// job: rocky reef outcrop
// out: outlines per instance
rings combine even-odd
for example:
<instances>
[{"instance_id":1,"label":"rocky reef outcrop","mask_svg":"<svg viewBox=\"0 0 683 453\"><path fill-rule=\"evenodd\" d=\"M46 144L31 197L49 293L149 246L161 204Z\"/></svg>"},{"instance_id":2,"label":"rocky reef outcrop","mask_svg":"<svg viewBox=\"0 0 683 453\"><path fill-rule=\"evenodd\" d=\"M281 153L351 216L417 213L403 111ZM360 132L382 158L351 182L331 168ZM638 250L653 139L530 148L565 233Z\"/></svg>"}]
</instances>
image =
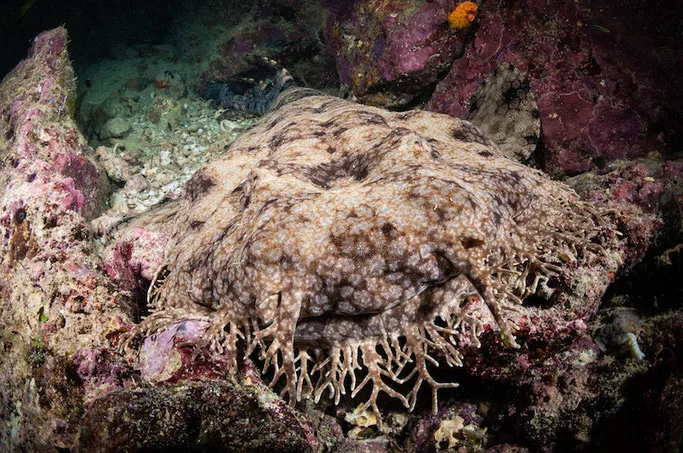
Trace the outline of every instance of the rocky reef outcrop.
<instances>
[{"instance_id":1,"label":"rocky reef outcrop","mask_svg":"<svg viewBox=\"0 0 683 453\"><path fill-rule=\"evenodd\" d=\"M169 224L145 222L145 216L105 230L106 253L102 254L92 221L105 211L111 188L103 165L73 122L76 99L66 31L61 27L36 36L26 59L0 82L0 451L127 451L183 449L212 451L446 451L466 447L467 451L622 450L626 446L660 451L676 447L683 437L678 408L683 405L683 316L680 314L681 218L682 218L681 160L671 151L676 127L669 127L669 102L662 109L646 102L661 100L665 90L660 82L632 84L640 105L622 100L626 80L661 80L661 72L647 78L629 59L618 65L625 72L613 72L613 61L594 47L617 34L619 23L599 22L593 15L575 31L566 18L585 13L576 3L557 10L550 23L561 24L553 37L567 53L542 52L535 43L551 44L532 31L537 11L547 11L535 3L525 5L526 16L512 15L511 4L484 2L471 29L462 38L464 57L456 60L445 79L438 60L424 79L435 90L428 105L457 114L467 110L466 102L494 69L495 54L526 75L540 113L540 142L545 148L548 168L557 174L591 170L566 180L586 202L614 217L620 267L595 260L591 266L583 266L590 254L574 248L555 257L567 271L548 281L563 297L527 296L520 312L510 312L522 348L512 349L501 343L493 318L482 319L481 346L463 345L461 369L443 366L429 368L437 381L458 381L459 389L441 389L436 413L432 414L429 394L421 395L412 414L380 397L378 407L383 420L382 428L374 412L357 407L360 400L344 395L338 403L305 399L291 408L264 384L274 377L261 371L258 355L241 352L231 361L219 355L201 355L190 344L199 341L206 324L191 318L143 341L131 340L126 353L121 347L147 310L145 293L163 261L171 237ZM553 78L536 71L535 59L550 54L549 61L582 60L588 48L604 76L569 78L570 91L590 96L580 87L598 79L597 94L589 116L581 108L565 112L574 122L587 118L612 118L600 130L623 132L605 137L597 153L547 118ZM486 58L468 52L484 52L489 39L501 45L501 35L526 30L527 41L511 39ZM330 14L340 22L343 17L359 18L359 2L342 2ZM388 94L372 97L373 102L400 99L393 96L409 85L382 84ZM423 6L444 8L443 21L455 4L429 1L404 17L413 17ZM426 122L422 133L433 138L442 123ZM405 88L406 99L422 97L422 89ZM453 71L468 59L464 80ZM655 67L668 44L654 51ZM180 200L158 209L173 212ZM420 83L419 75L398 80ZM477 146L493 146L485 136ZM646 151L642 143L651 144L657 152ZM430 141L417 143L426 153ZM448 98L447 93L463 93L461 98ZM201 173L192 180L201 187ZM446 356L434 354L436 364ZM372 119L356 115L372 126ZM593 47L582 47L588 37Z\"/></svg>"},{"instance_id":2,"label":"rocky reef outcrop","mask_svg":"<svg viewBox=\"0 0 683 453\"><path fill-rule=\"evenodd\" d=\"M0 83L1 214L0 341L0 451L134 451L150 447L209 448L214 444L216 451L234 451L231 445L245 445L244 452L270 448L280 451L305 451L309 444L306 432L290 419L291 411L278 403L270 404L241 386L201 384L154 389L140 382L129 362L119 352L118 339L140 315L129 294L111 281L96 250L87 222L104 210L109 181L74 123L75 86L74 75L68 56L66 29L59 28L37 35L26 58ZM236 415L243 427L232 444L221 434L234 429L219 409L221 398L224 394L227 407L240 408ZM262 425L246 423L250 418L262 420L271 430L275 427L260 411L269 412L283 428L268 440ZM198 427L197 420L204 419L210 424L218 417L221 421L209 435ZM186 398L197 394L214 396L188 409ZM116 426L123 416L136 428L122 431ZM166 422L181 413L186 414L175 424Z\"/></svg>"},{"instance_id":3,"label":"rocky reef outcrop","mask_svg":"<svg viewBox=\"0 0 683 453\"><path fill-rule=\"evenodd\" d=\"M476 19L471 28L449 29L447 18L458 2L446 0L408 3L365 0L332 6L326 29L327 47L336 60L342 82L347 83L361 101L393 108L423 104L430 110L463 118L478 107L473 98L485 79L502 63L510 64L529 78L529 88L537 98L543 132L544 161L548 171L569 174L604 168L606 163L616 159L642 157L654 152L664 154L677 151L672 143L680 143L681 130L677 120L681 115L680 59L674 56L681 48L674 40L680 8L673 3L656 6L637 1L616 4L606 1L559 4L552 2L481 1Z\"/></svg>"}]
</instances>

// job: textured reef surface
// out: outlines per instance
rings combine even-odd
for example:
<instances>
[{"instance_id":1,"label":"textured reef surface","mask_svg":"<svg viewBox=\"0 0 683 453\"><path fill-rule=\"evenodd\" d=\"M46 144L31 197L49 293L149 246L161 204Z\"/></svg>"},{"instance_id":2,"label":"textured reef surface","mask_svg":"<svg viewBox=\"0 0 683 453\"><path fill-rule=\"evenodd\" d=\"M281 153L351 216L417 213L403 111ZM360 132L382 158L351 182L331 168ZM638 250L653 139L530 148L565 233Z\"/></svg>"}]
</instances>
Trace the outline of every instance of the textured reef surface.
<instances>
[{"instance_id":1,"label":"textured reef surface","mask_svg":"<svg viewBox=\"0 0 683 453\"><path fill-rule=\"evenodd\" d=\"M615 11L598 2L555 5L540 2L481 2L471 27L450 30L447 19L457 2L327 2L328 22L322 25L318 1L229 2L212 5L176 34L177 46L147 44L113 51L117 57L78 76L78 97L63 27L38 35L26 58L0 82L0 451L36 451L427 452L438 451L669 451L681 445L683 334L680 275L683 252L683 164L676 149L675 102L669 75L676 46L665 36L671 21L662 6L643 12L640 3ZM336 58L339 74L362 102L402 108L423 103L464 119L422 111L389 112L306 90L287 91L275 109L230 145L254 119L237 116L203 99L209 81L226 82L246 68L249 52L278 59L300 83L337 93L329 59ZM585 171L559 183L522 162L543 167L554 175ZM272 77L261 94L246 97L271 103Z\"/></svg>"},{"instance_id":2,"label":"textured reef surface","mask_svg":"<svg viewBox=\"0 0 683 453\"><path fill-rule=\"evenodd\" d=\"M118 351L118 337L132 326L137 311L129 295L109 278L89 230L89 221L106 209L105 201L110 189L105 173L74 122L75 81L66 46L69 38L64 27L37 35L27 57L0 83L0 175L2 190L0 201L0 270L0 447L0 451L114 451L194 447L222 451L262 451L265 445L278 451L311 451L305 430L286 407L263 397L259 392L227 381L217 386L178 384L171 390L167 388L152 389L139 382L136 373ZM159 414L181 414L178 424L169 423ZM194 421L199 420L216 428L197 432ZM108 416L114 416L122 425L112 425ZM231 409L236 417L225 417Z\"/></svg>"},{"instance_id":3,"label":"textured reef surface","mask_svg":"<svg viewBox=\"0 0 683 453\"><path fill-rule=\"evenodd\" d=\"M536 95L543 124L547 171L573 174L602 167L611 160L645 156L649 153L679 151L670 148L671 138L681 134L675 118L681 117L681 81L671 75L680 71L680 60L672 56L668 29L673 23L655 14L646 2L630 1L615 6L612 2L599 0L591 3L530 3L523 5L513 1L487 2L480 9L478 30L462 58L456 60L444 79L440 81L427 105L427 109L459 116L471 108L470 97L478 88L481 75L491 71L502 62L510 63L529 77L531 88Z\"/></svg>"},{"instance_id":4,"label":"textured reef surface","mask_svg":"<svg viewBox=\"0 0 683 453\"><path fill-rule=\"evenodd\" d=\"M362 102L394 108L410 105L424 105L429 110L464 117L472 107L473 97L485 79L502 63L512 64L527 77L538 102L544 130L543 135L548 171L572 174L598 168L615 159L643 157L652 152L677 152L670 145L680 139L681 85L680 45L674 37L679 26L674 17L680 17L680 5L664 3L653 8L651 4L634 0L616 4L604 0L562 3L553 2L483 1L478 3L477 18L472 26L461 30L448 29L447 17L459 2L447 0L407 2L387 2L375 0L360 0L333 7L326 26L327 47L336 60L341 80L348 85Z\"/></svg>"},{"instance_id":5,"label":"textured reef surface","mask_svg":"<svg viewBox=\"0 0 683 453\"><path fill-rule=\"evenodd\" d=\"M330 54L334 56L341 82L349 86L357 98L364 103L392 108L404 108L417 105L428 98L435 85L456 59L462 56L473 28L458 30L451 29L448 24L448 16L457 2L449 0L405 2L393 1L364 0L356 2L348 1L330 2L328 18L325 29L326 44Z\"/></svg>"}]
</instances>

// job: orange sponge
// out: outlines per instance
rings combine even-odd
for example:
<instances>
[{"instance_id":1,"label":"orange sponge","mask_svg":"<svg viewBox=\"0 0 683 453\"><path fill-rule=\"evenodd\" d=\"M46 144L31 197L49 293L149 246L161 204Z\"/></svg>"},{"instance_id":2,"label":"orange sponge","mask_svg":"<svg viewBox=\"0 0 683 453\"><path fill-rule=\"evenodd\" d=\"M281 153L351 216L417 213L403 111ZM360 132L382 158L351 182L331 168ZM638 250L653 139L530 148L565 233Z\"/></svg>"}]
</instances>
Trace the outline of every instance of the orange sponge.
<instances>
[{"instance_id":1,"label":"orange sponge","mask_svg":"<svg viewBox=\"0 0 683 453\"><path fill-rule=\"evenodd\" d=\"M469 1L465 1L458 4L456 8L451 13L448 18L451 27L455 29L463 29L467 28L472 24L476 17L478 9L478 5L476 3Z\"/></svg>"}]
</instances>

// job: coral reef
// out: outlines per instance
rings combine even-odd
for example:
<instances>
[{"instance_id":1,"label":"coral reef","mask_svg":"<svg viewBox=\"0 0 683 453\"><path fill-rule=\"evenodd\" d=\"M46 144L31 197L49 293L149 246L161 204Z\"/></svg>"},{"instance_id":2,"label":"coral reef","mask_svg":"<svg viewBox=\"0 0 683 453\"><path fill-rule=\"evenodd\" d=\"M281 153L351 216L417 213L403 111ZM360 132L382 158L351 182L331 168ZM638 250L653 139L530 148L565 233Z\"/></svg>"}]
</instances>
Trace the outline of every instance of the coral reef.
<instances>
[{"instance_id":1,"label":"coral reef","mask_svg":"<svg viewBox=\"0 0 683 453\"><path fill-rule=\"evenodd\" d=\"M461 405L451 407L434 416L421 420L416 427L416 452L423 453L431 451L452 451L452 449L465 449L469 452L475 452L482 451L486 442L486 428L482 428L484 419L477 407L470 403L465 403Z\"/></svg>"},{"instance_id":2,"label":"coral reef","mask_svg":"<svg viewBox=\"0 0 683 453\"><path fill-rule=\"evenodd\" d=\"M59 28L37 36L26 59L4 78L0 87L0 147L3 151L1 160L0 243L1 290L0 361L1 398L0 451L15 451L19 445L28 450L47 451L56 446L70 446L78 429L78 417L86 398L96 397L103 388L120 388L123 378L130 369L123 361L111 360L112 375L105 385L94 384L82 367L82 351L86 348L96 355L110 345L110 337L130 320L126 300L112 286L89 239L87 220L103 210L108 188L106 174L94 163L93 154L73 121L75 93L74 74L68 59L66 30Z\"/></svg>"},{"instance_id":3,"label":"coral reef","mask_svg":"<svg viewBox=\"0 0 683 453\"><path fill-rule=\"evenodd\" d=\"M665 154L679 151L675 144L681 138L681 128L677 121L681 116L681 80L673 75L680 73L680 60L671 56L680 50L680 44L672 42L678 23L654 12L647 3L628 1L618 6L608 1L563 4L530 2L521 6L517 1L486 2L480 9L473 45L468 47L462 58L457 59L446 76L438 84L425 108L456 116L464 116L470 108L472 97L485 78L501 63L510 63L529 78L529 86L537 98L543 129L542 142L546 151L545 164L549 172L574 174L593 169L601 169L611 160L644 156L655 151ZM669 18L680 17L680 5L670 4ZM664 5L660 11L668 11Z\"/></svg>"},{"instance_id":4,"label":"coral reef","mask_svg":"<svg viewBox=\"0 0 683 453\"><path fill-rule=\"evenodd\" d=\"M197 15L183 13L165 42L107 45L100 39L86 45L108 54L102 61L77 61L77 83L66 51L67 37L63 27L37 36L26 59L0 83L0 317L0 451L121 451L160 450L381 452L398 451L669 451L681 445L683 330L680 278L683 260L683 164L674 151L678 142L676 63L677 42L668 35L676 11L627 1L621 10L603 2L558 4L480 1L477 20L466 30L449 29L448 16L456 1L405 2L351 1L328 2L327 38L342 75L365 101L402 108L423 102L439 82L431 104L471 120L481 132L461 121L423 112L390 113L336 101L273 123L259 124L229 151L233 139L254 121L202 99L208 80L228 80L247 66L248 52L277 57L298 81L329 90L338 83L323 52L320 5L297 0L239 2L232 0L200 6ZM483 236L457 236L455 259L473 266L457 273L440 254L424 266L389 269L386 276L408 272L406 293L424 310L402 324L396 319L406 303L358 316L331 315L322 298L303 301L310 314L321 306L322 316L300 316L293 341L295 358L307 350L311 360L295 362L296 389L303 396L293 409L269 389L290 390L285 376L292 373L279 353L262 374L272 337L265 334L273 298L260 305L262 317L244 329L215 333L227 317L218 298L241 289L234 287L177 311L161 310L155 322L168 328L130 342L126 355L119 346L147 309L147 291L163 297L165 285L185 278L156 271L172 262L200 269L212 257L189 252L189 238L213 224L193 222L203 209L231 202L236 212L274 212L288 196L299 209L314 207L321 194L350 193L393 166L402 188L387 193L388 177L377 180L377 205L412 190L409 180L421 181L422 192L403 198L400 208L432 220L430 232L471 218ZM357 241L315 241L322 276L351 275L322 289L365 303L364 289L339 254L381 254L371 247L381 235L363 234L364 197L355 221L342 217L343 210L315 210L313 225L338 212L338 230L356 225ZM590 214L584 239L540 232L518 253L498 247L501 232L526 219L508 201L510 192L547 215L545 228L569 226L580 211ZM460 184L478 195L472 217L450 212L451 202L428 194L444 178L425 183L424 169L406 167L405 161L433 164L433 176L455 171L441 162L466 161L468 173L458 173ZM281 236L270 251L296 241L295 222L255 232L246 220L236 228L252 234L242 242L252 258L263 238ZM290 273L304 262L297 248L290 258L261 268L282 270L283 279L301 287L312 281ZM564 180L580 195L534 171L502 158L544 166L556 174L593 170ZM362 366L377 339L384 339L370 365L396 399L378 390L376 409L370 402L377 384ZM483 268L494 297L484 301L470 282ZM539 184L524 189L495 174L503 168L518 168L522 182ZM394 281L383 275L368 288L391 295ZM409 257L429 243L391 241ZM317 125L310 120L335 104L341 114ZM431 280L414 289L430 268L452 277L449 281ZM271 117L319 97L304 90L309 99L292 99ZM524 257L539 253L542 266L525 273ZM557 204L537 193L550 187L568 204ZM322 143L326 148L293 161L285 158ZM480 206L509 206L497 231L495 211ZM513 335L519 349L506 347L500 337L506 327ZM195 170L227 152L225 158L209 165L183 188ZM399 333L407 331L422 348L415 351ZM339 349L338 364L326 361L335 343ZM502 165L480 178L477 172L494 162ZM398 218L397 210L380 212L375 219ZM201 297L205 283L199 275L192 281ZM219 200L224 184L240 188ZM272 146L278 155L256 167ZM243 150L236 174L228 165ZM242 313L259 311L249 298ZM365 140L376 149L364 153L358 144ZM210 188L208 177L229 176ZM459 389L432 388L418 379ZM483 260L474 256L479 248L491 253ZM225 280L213 279L211 288L222 288ZM472 155L472 149L486 150L491 156ZM199 205L189 213L192 193ZM533 273L541 273L533 295ZM429 150L442 152L437 164ZM436 415L430 410L437 389Z\"/></svg>"},{"instance_id":5,"label":"coral reef","mask_svg":"<svg viewBox=\"0 0 683 453\"><path fill-rule=\"evenodd\" d=\"M451 0L404 2L394 1L365 0L353 2L344 2L345 8L332 3L325 31L326 44L330 54L334 56L341 82L349 86L360 102L391 108L405 108L417 105L429 96L435 85L456 59L463 55L470 31L451 29L448 24L448 15L455 5Z\"/></svg>"},{"instance_id":6,"label":"coral reef","mask_svg":"<svg viewBox=\"0 0 683 453\"><path fill-rule=\"evenodd\" d=\"M148 277L144 265L154 258L148 249L144 257L131 253L139 246L150 246L133 232L130 246L119 248L120 255L128 255L128 285L117 286L107 275L88 227L88 220L104 211L109 188L106 177L96 162L95 152L88 146L73 120L75 81L66 46L68 39L64 27L37 35L26 58L0 82L0 182L3 191L0 200L0 268L0 317L0 451L138 451L150 446L200 449L208 444L231 451L238 445L244 445L243 451L305 451L317 440L293 421L294 414L273 395L252 384L215 384L199 382L181 389L143 385L118 350L119 336L130 328L138 310L128 292ZM127 417L126 433L116 432L107 414L123 414ZM208 403L187 404L189 396L203 398ZM167 424L169 414L183 425ZM233 425L244 426L236 440ZM208 421L206 425L193 424L194 418ZM221 443L220 439L233 439L233 443Z\"/></svg>"},{"instance_id":7,"label":"coral reef","mask_svg":"<svg viewBox=\"0 0 683 453\"><path fill-rule=\"evenodd\" d=\"M231 382L213 382L208 384L190 383L172 388L141 388L119 392L102 398L89 406L83 417L84 422L79 445L80 451L106 451L113 452L133 449L140 451L152 449L158 451L189 449L196 451L238 452L249 453L272 451L285 453L314 452L312 445L308 442L306 429L291 412L282 407L277 410L269 410L269 405L278 406L278 401L263 401L259 391L245 392ZM118 420L114 425L110 420ZM167 414L177 415L168 418Z\"/></svg>"},{"instance_id":8,"label":"coral reef","mask_svg":"<svg viewBox=\"0 0 683 453\"><path fill-rule=\"evenodd\" d=\"M682 133L677 118L681 117L681 81L673 75L680 73L680 45L674 38L679 24L672 18L680 16L680 5L670 5L674 10L664 19L645 3L631 0L620 7L604 0L588 3L524 3L509 0L479 3L475 25L460 31L447 27L447 13L455 9L454 2L444 0L425 2L382 2L374 0L358 0L343 8L331 8L326 30L326 45L335 58L341 79L363 103L399 109L423 105L429 110L464 118L477 103L473 96L500 64L510 63L527 79L527 89L537 100L543 129L542 148L547 151L541 164L551 173L570 174L604 168L606 161L644 156L654 151L665 154L675 152Z\"/></svg>"}]
</instances>

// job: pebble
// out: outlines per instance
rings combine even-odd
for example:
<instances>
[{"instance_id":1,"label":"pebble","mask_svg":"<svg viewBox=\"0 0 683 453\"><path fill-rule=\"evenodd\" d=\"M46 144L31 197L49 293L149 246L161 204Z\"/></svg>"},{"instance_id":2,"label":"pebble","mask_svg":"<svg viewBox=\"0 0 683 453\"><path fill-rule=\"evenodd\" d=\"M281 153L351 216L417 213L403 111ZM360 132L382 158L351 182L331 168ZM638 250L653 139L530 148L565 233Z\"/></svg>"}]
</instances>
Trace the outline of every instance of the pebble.
<instances>
[{"instance_id":1,"label":"pebble","mask_svg":"<svg viewBox=\"0 0 683 453\"><path fill-rule=\"evenodd\" d=\"M131 126L128 121L120 117L115 117L105 122L100 131L99 135L101 140L106 140L110 138L122 138L128 135L131 130Z\"/></svg>"}]
</instances>

